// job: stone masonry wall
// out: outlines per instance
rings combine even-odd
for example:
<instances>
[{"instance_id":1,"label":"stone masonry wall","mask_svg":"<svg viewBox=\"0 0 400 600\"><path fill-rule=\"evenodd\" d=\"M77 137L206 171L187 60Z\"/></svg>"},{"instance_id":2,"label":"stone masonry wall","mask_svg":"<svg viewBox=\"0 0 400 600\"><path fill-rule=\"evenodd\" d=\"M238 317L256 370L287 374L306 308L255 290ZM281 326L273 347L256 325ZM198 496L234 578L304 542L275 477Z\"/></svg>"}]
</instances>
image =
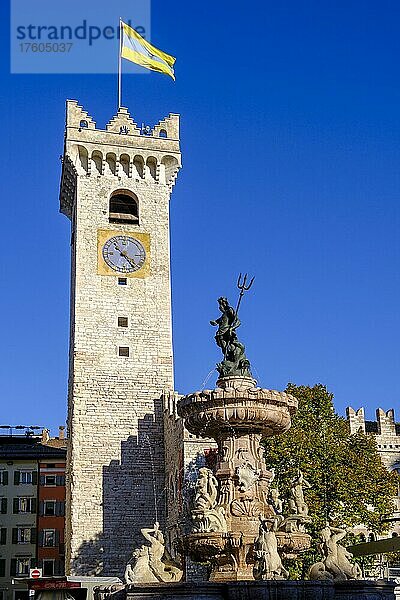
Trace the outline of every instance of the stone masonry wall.
<instances>
[{"instance_id":1,"label":"stone masonry wall","mask_svg":"<svg viewBox=\"0 0 400 600\"><path fill-rule=\"evenodd\" d=\"M167 505L166 534L166 540L172 555L174 555L174 543L176 539L189 531L191 524L189 512L194 486L198 473L198 469L206 464L208 452L218 449L215 441L209 438L201 438L189 433L184 427L183 420L177 414L176 407L180 396L175 393L165 395L164 400L165 463L166 467L165 477ZM185 566L186 579L192 581L203 581L207 578L205 568L187 559Z\"/></svg>"}]
</instances>

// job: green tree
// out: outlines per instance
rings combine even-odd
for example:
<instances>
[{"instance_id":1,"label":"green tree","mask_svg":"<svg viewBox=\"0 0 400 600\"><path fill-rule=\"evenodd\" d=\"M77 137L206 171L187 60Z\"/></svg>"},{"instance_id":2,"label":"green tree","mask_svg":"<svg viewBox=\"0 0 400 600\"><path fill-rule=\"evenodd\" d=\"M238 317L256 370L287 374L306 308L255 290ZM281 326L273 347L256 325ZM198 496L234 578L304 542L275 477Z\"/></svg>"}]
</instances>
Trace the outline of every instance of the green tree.
<instances>
[{"instance_id":1,"label":"green tree","mask_svg":"<svg viewBox=\"0 0 400 600\"><path fill-rule=\"evenodd\" d=\"M275 468L276 476L273 485L278 486L282 498L288 498L292 478L301 470L312 487L304 492L312 522L306 529L313 539L311 550L290 565L291 575L303 578L309 567L317 558L318 533L327 520L335 526L351 527L360 524L377 533L384 531L383 516L393 512L393 497L397 493L398 475L387 471L381 462L373 436L357 433L351 436L347 421L335 412L332 395L321 383L312 387L288 384L286 391L298 398L298 410L292 421L292 428L283 435L267 439L265 443L267 466Z\"/></svg>"}]
</instances>

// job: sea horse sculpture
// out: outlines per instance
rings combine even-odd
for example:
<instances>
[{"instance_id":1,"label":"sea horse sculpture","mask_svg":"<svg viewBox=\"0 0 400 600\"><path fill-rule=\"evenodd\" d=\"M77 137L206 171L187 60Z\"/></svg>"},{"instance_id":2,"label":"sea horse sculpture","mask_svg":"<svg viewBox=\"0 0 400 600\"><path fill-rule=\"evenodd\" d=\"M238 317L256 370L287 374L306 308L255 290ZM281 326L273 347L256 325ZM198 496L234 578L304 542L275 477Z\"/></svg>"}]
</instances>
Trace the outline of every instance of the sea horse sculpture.
<instances>
[{"instance_id":1,"label":"sea horse sculpture","mask_svg":"<svg viewBox=\"0 0 400 600\"><path fill-rule=\"evenodd\" d=\"M183 572L177 564L169 557L165 547L164 537L159 527L159 523L157 521L152 528L145 528L141 529L141 533L150 545L143 545L134 551L131 559L128 563L125 570L125 580L127 584L137 584L161 582L177 582L181 580Z\"/></svg>"},{"instance_id":2,"label":"sea horse sculpture","mask_svg":"<svg viewBox=\"0 0 400 600\"><path fill-rule=\"evenodd\" d=\"M310 568L309 575L309 579L320 580L324 580L342 581L350 579L359 579L362 574L359 565L351 563L352 554L338 542L345 537L346 531L340 528L332 527L327 524L324 529L321 530L320 535L321 542L319 545L319 549L322 555L322 561L316 563Z\"/></svg>"}]
</instances>

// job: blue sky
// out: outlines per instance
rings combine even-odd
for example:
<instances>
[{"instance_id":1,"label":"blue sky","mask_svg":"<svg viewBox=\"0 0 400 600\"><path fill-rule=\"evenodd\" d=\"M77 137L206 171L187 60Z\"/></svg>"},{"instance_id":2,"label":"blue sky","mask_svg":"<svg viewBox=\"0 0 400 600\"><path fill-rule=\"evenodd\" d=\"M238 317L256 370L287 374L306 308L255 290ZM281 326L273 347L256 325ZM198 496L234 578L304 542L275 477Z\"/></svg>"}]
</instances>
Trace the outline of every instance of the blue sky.
<instances>
[{"instance_id":1,"label":"blue sky","mask_svg":"<svg viewBox=\"0 0 400 600\"><path fill-rule=\"evenodd\" d=\"M336 407L343 415L346 405L365 406L371 419L377 406L398 408L400 395L399 360L400 157L399 4L393 1L286 1L174 3L152 1L152 43L176 56L176 83L160 73L124 76L124 102L137 122L155 123L170 112L181 113L183 165L171 202L172 270L176 389L183 394L199 388L220 357L208 321L218 315L216 297L226 294L235 303L237 273L244 270L256 276L255 285L242 304L240 334L261 386L282 390L288 381L303 384L325 383L334 394ZM2 423L56 426L66 420L69 313L69 221L57 211L66 97L79 100L102 128L115 112L116 77L112 75L9 75L9 16L7 2L1 2L1 72L2 192L1 289L2 342L0 347Z\"/></svg>"}]
</instances>

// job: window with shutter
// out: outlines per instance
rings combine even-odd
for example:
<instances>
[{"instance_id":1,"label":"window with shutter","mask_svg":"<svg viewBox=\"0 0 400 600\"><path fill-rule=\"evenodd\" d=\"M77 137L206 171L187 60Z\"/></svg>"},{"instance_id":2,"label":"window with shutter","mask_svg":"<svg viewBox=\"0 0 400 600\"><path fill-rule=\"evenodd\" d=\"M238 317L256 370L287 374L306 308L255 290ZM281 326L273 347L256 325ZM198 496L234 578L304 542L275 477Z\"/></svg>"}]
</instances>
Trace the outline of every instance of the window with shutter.
<instances>
[{"instance_id":1,"label":"window with shutter","mask_svg":"<svg viewBox=\"0 0 400 600\"><path fill-rule=\"evenodd\" d=\"M54 575L54 559L43 559L43 576L47 577L51 576L50 577Z\"/></svg>"},{"instance_id":2,"label":"window with shutter","mask_svg":"<svg viewBox=\"0 0 400 600\"><path fill-rule=\"evenodd\" d=\"M18 542L18 528L12 528L12 544L17 544Z\"/></svg>"},{"instance_id":3,"label":"window with shutter","mask_svg":"<svg viewBox=\"0 0 400 600\"><path fill-rule=\"evenodd\" d=\"M20 527L18 528L17 529L17 542L12 542L15 543L24 544L31 543L31 528L29 527Z\"/></svg>"},{"instance_id":4,"label":"window with shutter","mask_svg":"<svg viewBox=\"0 0 400 600\"><path fill-rule=\"evenodd\" d=\"M14 498L13 501L13 512L14 514L18 514L19 512L19 500L18 498Z\"/></svg>"},{"instance_id":5,"label":"window with shutter","mask_svg":"<svg viewBox=\"0 0 400 600\"><path fill-rule=\"evenodd\" d=\"M60 560L56 560L55 563L55 575L59 575L60 576L65 574L64 569L64 561Z\"/></svg>"},{"instance_id":6,"label":"window with shutter","mask_svg":"<svg viewBox=\"0 0 400 600\"><path fill-rule=\"evenodd\" d=\"M65 502L63 501L57 501L56 504L56 516L65 516Z\"/></svg>"},{"instance_id":7,"label":"window with shutter","mask_svg":"<svg viewBox=\"0 0 400 600\"><path fill-rule=\"evenodd\" d=\"M22 484L32 484L33 472L31 471L20 471L19 474L19 483Z\"/></svg>"},{"instance_id":8,"label":"window with shutter","mask_svg":"<svg viewBox=\"0 0 400 600\"><path fill-rule=\"evenodd\" d=\"M31 499L27 497L22 497L15 499L14 502L16 505L17 510L13 512L20 513L25 513L30 512L30 508L31 504L30 503Z\"/></svg>"},{"instance_id":9,"label":"window with shutter","mask_svg":"<svg viewBox=\"0 0 400 600\"><path fill-rule=\"evenodd\" d=\"M14 485L19 485L20 483L20 471L14 471Z\"/></svg>"},{"instance_id":10,"label":"window with shutter","mask_svg":"<svg viewBox=\"0 0 400 600\"><path fill-rule=\"evenodd\" d=\"M17 575L27 575L29 574L30 562L30 558L28 557L25 557L21 558L16 558L17 562L16 567Z\"/></svg>"},{"instance_id":11,"label":"window with shutter","mask_svg":"<svg viewBox=\"0 0 400 600\"><path fill-rule=\"evenodd\" d=\"M17 574L17 559L13 558L11 559L10 570L10 575L13 576Z\"/></svg>"},{"instance_id":12,"label":"window with shutter","mask_svg":"<svg viewBox=\"0 0 400 600\"><path fill-rule=\"evenodd\" d=\"M56 501L52 500L49 500L44 502L44 515L49 516L55 516L56 514Z\"/></svg>"},{"instance_id":13,"label":"window with shutter","mask_svg":"<svg viewBox=\"0 0 400 600\"><path fill-rule=\"evenodd\" d=\"M7 542L7 528L1 528L0 533L0 543L1 545L5 545Z\"/></svg>"},{"instance_id":14,"label":"window with shutter","mask_svg":"<svg viewBox=\"0 0 400 600\"><path fill-rule=\"evenodd\" d=\"M32 474L32 485L36 486L38 482L38 475L37 471L33 471Z\"/></svg>"},{"instance_id":15,"label":"window with shutter","mask_svg":"<svg viewBox=\"0 0 400 600\"><path fill-rule=\"evenodd\" d=\"M5 559L0 559L0 577L5 577L5 573L6 561Z\"/></svg>"},{"instance_id":16,"label":"window with shutter","mask_svg":"<svg viewBox=\"0 0 400 600\"><path fill-rule=\"evenodd\" d=\"M1 514L6 514L7 512L7 498L1 498L0 508L1 512Z\"/></svg>"},{"instance_id":17,"label":"window with shutter","mask_svg":"<svg viewBox=\"0 0 400 600\"><path fill-rule=\"evenodd\" d=\"M35 528L31 528L30 536L30 540L32 544L36 544L37 542L37 529Z\"/></svg>"},{"instance_id":18,"label":"window with shutter","mask_svg":"<svg viewBox=\"0 0 400 600\"><path fill-rule=\"evenodd\" d=\"M1 470L0 473L0 485L7 485L8 483L8 471L6 470Z\"/></svg>"},{"instance_id":19,"label":"window with shutter","mask_svg":"<svg viewBox=\"0 0 400 600\"><path fill-rule=\"evenodd\" d=\"M37 499L35 498L31 498L31 501L30 512L36 514L37 510Z\"/></svg>"},{"instance_id":20,"label":"window with shutter","mask_svg":"<svg viewBox=\"0 0 400 600\"><path fill-rule=\"evenodd\" d=\"M48 547L54 547L55 545L55 530L53 529L47 529L43 530L43 546Z\"/></svg>"}]
</instances>

